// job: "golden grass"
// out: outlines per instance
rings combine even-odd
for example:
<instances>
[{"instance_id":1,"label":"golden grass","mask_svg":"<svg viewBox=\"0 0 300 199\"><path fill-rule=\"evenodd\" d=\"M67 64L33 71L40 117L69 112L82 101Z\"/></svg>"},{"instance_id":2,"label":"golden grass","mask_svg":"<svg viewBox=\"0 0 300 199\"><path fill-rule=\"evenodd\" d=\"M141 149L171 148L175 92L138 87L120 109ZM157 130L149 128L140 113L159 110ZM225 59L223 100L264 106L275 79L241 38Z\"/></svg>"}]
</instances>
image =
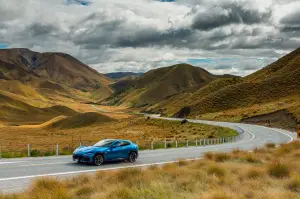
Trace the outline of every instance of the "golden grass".
<instances>
[{"instance_id":1,"label":"golden grass","mask_svg":"<svg viewBox=\"0 0 300 199\"><path fill-rule=\"evenodd\" d=\"M174 122L154 119L146 120L146 118L135 116L131 116L131 118L119 120L115 120L103 123L95 123L92 125L80 128L74 128L67 123L65 123L66 118L60 117L46 123L36 126L5 127L0 128L0 135L1 139L0 144L2 147L2 152L25 151L28 143L31 144L32 150L37 149L42 152L53 151L57 142L59 144L61 151L70 151L81 142L84 145L90 145L95 143L102 139L108 138L123 139L128 139L138 143L141 148L146 148L150 149L152 140L163 140L167 137L167 140L183 140L187 139L192 140L203 138L223 136L230 136L235 135L234 131L230 129L200 124L189 123L182 125L178 122ZM57 128L47 128L55 124L58 124L57 127L72 127L63 129Z\"/></svg>"},{"instance_id":2,"label":"golden grass","mask_svg":"<svg viewBox=\"0 0 300 199\"><path fill-rule=\"evenodd\" d=\"M294 154L299 152L300 142L294 142L280 147L288 147L292 149L278 160L276 153L281 148L267 148L263 150L257 150L253 153L259 158L261 164L235 161L239 158L247 156L247 152L240 151L236 150L227 154L228 158L221 162L217 161L220 154L216 153L211 154L212 158L208 159L191 161L180 161L176 163L168 164L161 166L152 166L148 168L135 168L112 171L100 171L93 175L85 175L77 176L60 181L50 178L44 178L36 180L29 189L19 194L9 195L1 195L0 199L27 199L31 198L48 199L53 199L60 198L67 199L76 198L81 199L85 198L92 199L101 198L124 199L178 199L190 199L194 198L215 199L257 199L294 199L299 198L300 190L300 159L295 159ZM225 156L222 152L220 156Z\"/></svg>"}]
</instances>

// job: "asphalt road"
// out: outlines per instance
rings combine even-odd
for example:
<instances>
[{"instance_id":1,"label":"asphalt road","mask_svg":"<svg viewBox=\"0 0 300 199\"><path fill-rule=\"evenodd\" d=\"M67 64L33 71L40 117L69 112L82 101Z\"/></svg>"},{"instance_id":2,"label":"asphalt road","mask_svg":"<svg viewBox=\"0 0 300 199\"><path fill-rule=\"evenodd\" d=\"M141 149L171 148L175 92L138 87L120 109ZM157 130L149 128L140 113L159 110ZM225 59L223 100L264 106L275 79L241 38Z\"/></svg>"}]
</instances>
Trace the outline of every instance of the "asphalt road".
<instances>
[{"instance_id":1,"label":"asphalt road","mask_svg":"<svg viewBox=\"0 0 300 199\"><path fill-rule=\"evenodd\" d=\"M235 123L212 122L196 120L190 120L190 122L203 123L228 127L236 129L237 127L244 130L244 135L242 139L237 142L217 145L194 147L188 147L173 149L165 149L141 151L137 162L133 164L124 162L109 163L98 167L90 165L78 164L72 161L72 156L43 157L39 158L4 159L0 159L0 192L17 192L27 188L33 180L39 177L48 177L63 178L86 173L91 174L100 170L109 170L126 168L131 167L145 167L150 165L167 163L176 161L180 159L191 159L200 158L205 152L212 151L220 151L224 152L239 148L240 149L250 151L257 147L261 147L270 142L278 144L291 142L296 136L296 134L282 129L275 129L254 125ZM163 119L174 120L169 118L161 118ZM159 116L151 116L155 118Z\"/></svg>"}]
</instances>

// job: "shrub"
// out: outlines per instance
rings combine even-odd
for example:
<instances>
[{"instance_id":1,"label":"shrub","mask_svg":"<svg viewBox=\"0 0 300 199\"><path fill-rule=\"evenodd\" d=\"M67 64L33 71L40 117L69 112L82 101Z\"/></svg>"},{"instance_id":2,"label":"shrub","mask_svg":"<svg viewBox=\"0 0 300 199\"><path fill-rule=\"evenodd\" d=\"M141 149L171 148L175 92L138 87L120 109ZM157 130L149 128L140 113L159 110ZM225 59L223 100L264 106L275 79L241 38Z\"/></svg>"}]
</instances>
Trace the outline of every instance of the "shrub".
<instances>
[{"instance_id":1,"label":"shrub","mask_svg":"<svg viewBox=\"0 0 300 199\"><path fill-rule=\"evenodd\" d=\"M189 164L189 162L185 160L179 160L178 162L178 166L184 166Z\"/></svg>"},{"instance_id":2,"label":"shrub","mask_svg":"<svg viewBox=\"0 0 300 199\"><path fill-rule=\"evenodd\" d=\"M286 167L286 165L279 162L274 162L274 163L268 166L268 173L271 177L280 178L284 178L289 176L290 175L290 171L288 167L287 165Z\"/></svg>"},{"instance_id":3,"label":"shrub","mask_svg":"<svg viewBox=\"0 0 300 199\"><path fill-rule=\"evenodd\" d=\"M32 150L31 150L30 154L33 158L34 157L40 156L40 151L36 149Z\"/></svg>"},{"instance_id":4,"label":"shrub","mask_svg":"<svg viewBox=\"0 0 300 199\"><path fill-rule=\"evenodd\" d=\"M291 191L296 192L300 192L300 179L299 177L295 177L291 179L287 182L286 187L288 189Z\"/></svg>"},{"instance_id":5,"label":"shrub","mask_svg":"<svg viewBox=\"0 0 300 199\"><path fill-rule=\"evenodd\" d=\"M215 175L219 177L224 177L226 173L225 169L217 165L213 165L209 167L207 171L208 174L211 175Z\"/></svg>"},{"instance_id":6,"label":"shrub","mask_svg":"<svg viewBox=\"0 0 300 199\"><path fill-rule=\"evenodd\" d=\"M213 160L213 153L209 152L208 152L204 154L204 158L209 160Z\"/></svg>"},{"instance_id":7,"label":"shrub","mask_svg":"<svg viewBox=\"0 0 300 199\"><path fill-rule=\"evenodd\" d=\"M219 153L215 154L215 161L218 162L223 162L227 161L231 159L230 155L229 155L225 153Z\"/></svg>"},{"instance_id":8,"label":"shrub","mask_svg":"<svg viewBox=\"0 0 300 199\"><path fill-rule=\"evenodd\" d=\"M31 199L50 198L48 199L54 198L65 199L69 199L70 197L67 192L67 190L63 185L63 184L56 180L52 179L47 179L43 178L36 181L35 182L29 194Z\"/></svg>"},{"instance_id":9,"label":"shrub","mask_svg":"<svg viewBox=\"0 0 300 199\"><path fill-rule=\"evenodd\" d=\"M81 197L84 196L89 196L94 192L93 188L88 186L85 186L80 188L76 191L76 195Z\"/></svg>"},{"instance_id":10,"label":"shrub","mask_svg":"<svg viewBox=\"0 0 300 199\"><path fill-rule=\"evenodd\" d=\"M247 175L248 178L252 179L256 179L262 177L264 174L265 173L261 170L256 168L252 168L248 170L246 175Z\"/></svg>"},{"instance_id":11,"label":"shrub","mask_svg":"<svg viewBox=\"0 0 300 199\"><path fill-rule=\"evenodd\" d=\"M266 143L265 146L267 148L275 148L276 146L276 144L274 143Z\"/></svg>"},{"instance_id":12,"label":"shrub","mask_svg":"<svg viewBox=\"0 0 300 199\"><path fill-rule=\"evenodd\" d=\"M245 158L244 158L246 162L251 163L259 163L262 161L260 160L253 155L254 154L247 154Z\"/></svg>"}]
</instances>

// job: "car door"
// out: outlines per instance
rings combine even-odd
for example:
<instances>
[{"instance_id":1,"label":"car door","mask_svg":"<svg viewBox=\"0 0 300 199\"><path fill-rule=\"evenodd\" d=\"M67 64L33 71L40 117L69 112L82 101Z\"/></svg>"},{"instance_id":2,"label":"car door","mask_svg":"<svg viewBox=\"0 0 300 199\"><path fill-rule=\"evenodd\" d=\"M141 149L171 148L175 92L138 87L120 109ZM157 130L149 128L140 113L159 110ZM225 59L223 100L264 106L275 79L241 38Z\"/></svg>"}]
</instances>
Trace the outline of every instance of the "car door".
<instances>
[{"instance_id":1,"label":"car door","mask_svg":"<svg viewBox=\"0 0 300 199\"><path fill-rule=\"evenodd\" d=\"M118 159L119 149L120 149L119 147L121 143L120 141L115 141L110 147L105 156L106 156L106 160L113 160Z\"/></svg>"},{"instance_id":2,"label":"car door","mask_svg":"<svg viewBox=\"0 0 300 199\"><path fill-rule=\"evenodd\" d=\"M120 146L120 151L119 149L120 157L123 159L129 158L128 157L131 147L130 146L130 143L127 141L121 141Z\"/></svg>"}]
</instances>

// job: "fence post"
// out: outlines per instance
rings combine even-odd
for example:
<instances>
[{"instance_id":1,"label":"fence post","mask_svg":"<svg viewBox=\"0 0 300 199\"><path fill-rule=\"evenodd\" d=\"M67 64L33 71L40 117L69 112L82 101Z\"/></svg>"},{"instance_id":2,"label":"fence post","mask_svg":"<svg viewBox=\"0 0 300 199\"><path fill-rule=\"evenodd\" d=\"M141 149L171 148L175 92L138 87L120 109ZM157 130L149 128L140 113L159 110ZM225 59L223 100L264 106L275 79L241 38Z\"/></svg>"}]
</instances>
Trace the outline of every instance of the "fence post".
<instances>
[{"instance_id":1,"label":"fence post","mask_svg":"<svg viewBox=\"0 0 300 199\"><path fill-rule=\"evenodd\" d=\"M151 150L155 149L154 148L154 144L152 140L151 145Z\"/></svg>"},{"instance_id":2,"label":"fence post","mask_svg":"<svg viewBox=\"0 0 300 199\"><path fill-rule=\"evenodd\" d=\"M56 147L56 156L60 155L59 154L59 146L57 142Z\"/></svg>"},{"instance_id":3,"label":"fence post","mask_svg":"<svg viewBox=\"0 0 300 199\"><path fill-rule=\"evenodd\" d=\"M176 138L176 148L178 148L178 142Z\"/></svg>"},{"instance_id":4,"label":"fence post","mask_svg":"<svg viewBox=\"0 0 300 199\"><path fill-rule=\"evenodd\" d=\"M28 144L28 157L32 156L31 155L30 150L30 144Z\"/></svg>"},{"instance_id":5,"label":"fence post","mask_svg":"<svg viewBox=\"0 0 300 199\"><path fill-rule=\"evenodd\" d=\"M167 142L165 138L165 148L167 148Z\"/></svg>"}]
</instances>

